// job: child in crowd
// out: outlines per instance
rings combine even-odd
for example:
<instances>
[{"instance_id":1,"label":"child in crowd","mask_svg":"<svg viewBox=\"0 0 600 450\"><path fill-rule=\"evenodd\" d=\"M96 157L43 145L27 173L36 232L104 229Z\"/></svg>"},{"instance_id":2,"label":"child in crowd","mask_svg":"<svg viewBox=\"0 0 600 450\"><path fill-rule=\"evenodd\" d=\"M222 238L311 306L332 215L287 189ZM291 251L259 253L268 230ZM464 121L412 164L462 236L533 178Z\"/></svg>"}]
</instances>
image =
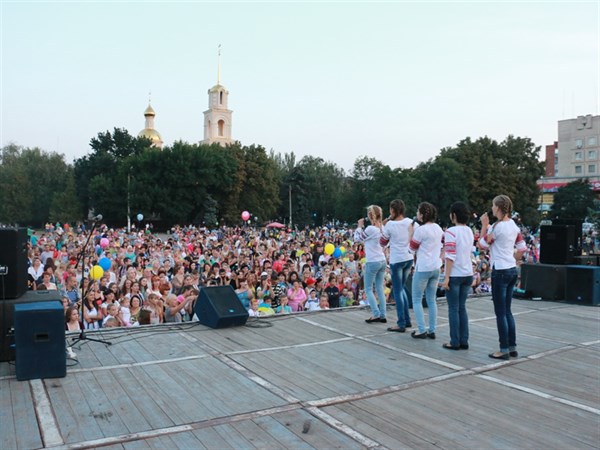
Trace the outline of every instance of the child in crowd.
<instances>
[{"instance_id":1,"label":"child in crowd","mask_svg":"<svg viewBox=\"0 0 600 450\"><path fill-rule=\"evenodd\" d=\"M276 314L288 314L292 313L292 309L288 304L288 300L287 295L281 295L279 298L280 304L275 310Z\"/></svg>"}]
</instances>

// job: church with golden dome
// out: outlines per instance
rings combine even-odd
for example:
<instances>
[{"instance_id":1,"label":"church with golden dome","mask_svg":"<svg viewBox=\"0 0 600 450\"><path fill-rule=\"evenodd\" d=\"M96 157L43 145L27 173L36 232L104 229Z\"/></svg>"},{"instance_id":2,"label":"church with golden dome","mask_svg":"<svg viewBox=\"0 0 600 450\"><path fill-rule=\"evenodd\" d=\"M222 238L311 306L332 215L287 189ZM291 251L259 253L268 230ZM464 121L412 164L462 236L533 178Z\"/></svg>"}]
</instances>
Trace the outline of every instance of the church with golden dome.
<instances>
[{"instance_id":1,"label":"church with golden dome","mask_svg":"<svg viewBox=\"0 0 600 450\"><path fill-rule=\"evenodd\" d=\"M219 44L218 61L217 84L208 90L208 108L204 113L204 139L199 143L209 145L216 143L223 146L234 143L231 133L232 131L232 110L228 109L228 98L229 92L225 87L220 84L220 46ZM154 127L154 121L156 114L150 103L144 112L145 122L145 128L138 133L138 137L146 137L152 141L152 146L162 149L163 145L163 141L161 135Z\"/></svg>"}]
</instances>

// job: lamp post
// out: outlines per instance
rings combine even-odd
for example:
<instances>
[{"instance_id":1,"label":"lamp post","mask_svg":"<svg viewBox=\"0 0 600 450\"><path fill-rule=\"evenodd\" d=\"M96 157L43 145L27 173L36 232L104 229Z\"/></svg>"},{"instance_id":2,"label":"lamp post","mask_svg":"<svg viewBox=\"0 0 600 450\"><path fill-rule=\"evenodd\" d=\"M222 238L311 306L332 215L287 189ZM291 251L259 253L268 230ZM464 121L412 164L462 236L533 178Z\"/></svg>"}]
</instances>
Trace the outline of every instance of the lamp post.
<instances>
[{"instance_id":1,"label":"lamp post","mask_svg":"<svg viewBox=\"0 0 600 450\"><path fill-rule=\"evenodd\" d=\"M291 193L292 195L292 188L290 183L289 188L289 226L291 230L293 222L292 219L292 198Z\"/></svg>"},{"instance_id":2,"label":"lamp post","mask_svg":"<svg viewBox=\"0 0 600 450\"><path fill-rule=\"evenodd\" d=\"M544 178L542 175L541 180L541 198L540 213L542 216L543 218L544 208Z\"/></svg>"},{"instance_id":3,"label":"lamp post","mask_svg":"<svg viewBox=\"0 0 600 450\"><path fill-rule=\"evenodd\" d=\"M132 167L129 167L127 178L127 229L128 235L131 231L131 224L130 205L130 191L131 171Z\"/></svg>"}]
</instances>

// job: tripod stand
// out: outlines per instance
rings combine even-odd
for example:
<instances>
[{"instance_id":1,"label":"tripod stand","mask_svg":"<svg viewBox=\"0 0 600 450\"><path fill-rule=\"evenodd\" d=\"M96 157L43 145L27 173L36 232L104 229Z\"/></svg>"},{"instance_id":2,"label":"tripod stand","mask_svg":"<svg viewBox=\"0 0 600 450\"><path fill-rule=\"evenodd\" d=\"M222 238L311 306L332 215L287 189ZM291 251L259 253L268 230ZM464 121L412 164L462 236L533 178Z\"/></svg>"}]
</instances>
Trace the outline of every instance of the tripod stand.
<instances>
[{"instance_id":1,"label":"tripod stand","mask_svg":"<svg viewBox=\"0 0 600 450\"><path fill-rule=\"evenodd\" d=\"M81 263L81 275L82 279L81 286L81 301L80 314L82 325L79 336L71 343L72 346L82 341L91 341L105 344L106 345L112 345L111 342L101 339L88 337L85 332L84 305L84 301L91 288L91 281L88 285L87 290L84 291L84 285L83 280L85 276L85 257L87 248L99 221L102 220L102 215L97 215L94 219L90 233L78 257L77 264Z\"/></svg>"}]
</instances>

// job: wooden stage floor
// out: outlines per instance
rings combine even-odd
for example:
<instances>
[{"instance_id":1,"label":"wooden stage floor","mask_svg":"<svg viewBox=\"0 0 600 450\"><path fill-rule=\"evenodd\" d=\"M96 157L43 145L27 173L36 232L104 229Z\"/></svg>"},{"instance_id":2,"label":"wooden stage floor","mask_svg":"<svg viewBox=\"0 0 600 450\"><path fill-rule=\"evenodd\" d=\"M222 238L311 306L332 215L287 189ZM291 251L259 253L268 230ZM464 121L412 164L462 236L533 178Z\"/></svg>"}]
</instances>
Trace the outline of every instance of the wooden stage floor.
<instances>
[{"instance_id":1,"label":"wooden stage floor","mask_svg":"<svg viewBox=\"0 0 600 450\"><path fill-rule=\"evenodd\" d=\"M0 449L77 448L287 449L432 448L440 449L489 448L581 449L600 448L600 309L596 307L514 299L520 357L506 362L489 359L488 353L497 349L497 332L490 297L469 298L470 350L452 351L441 348L448 338L446 301L439 301L439 326L436 340L413 340L409 334L386 332L396 317L393 307L388 311L388 324L365 324L369 311L354 308L249 321L248 326L214 330L200 325L162 326L101 332L114 345L108 346L88 341L75 347L79 363L69 368L65 378L17 382L12 364L0 363Z\"/></svg>"}]
</instances>

